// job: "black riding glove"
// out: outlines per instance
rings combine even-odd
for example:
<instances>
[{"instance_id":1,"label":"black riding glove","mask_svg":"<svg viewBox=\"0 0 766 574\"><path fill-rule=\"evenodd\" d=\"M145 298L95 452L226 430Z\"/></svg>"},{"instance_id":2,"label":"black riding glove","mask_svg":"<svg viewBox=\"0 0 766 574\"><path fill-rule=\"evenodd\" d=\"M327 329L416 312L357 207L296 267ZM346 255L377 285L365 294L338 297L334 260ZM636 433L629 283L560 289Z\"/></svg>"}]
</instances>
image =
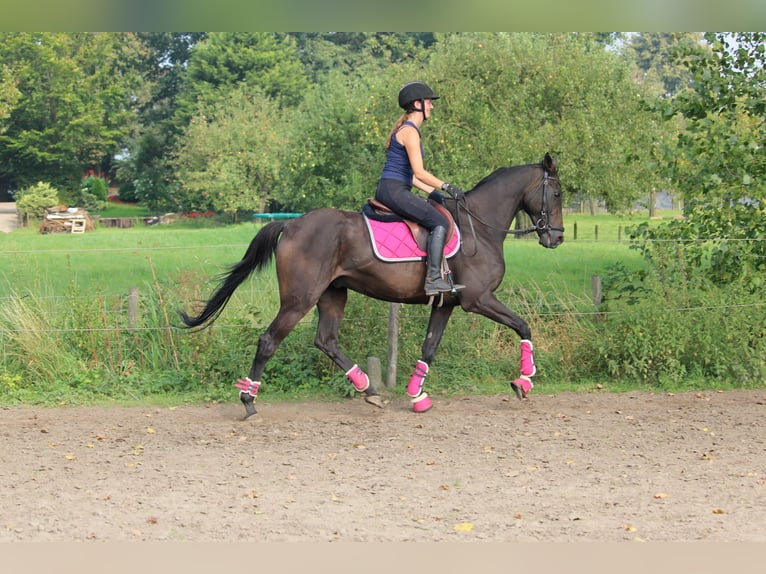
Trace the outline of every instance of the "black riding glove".
<instances>
[{"instance_id":1,"label":"black riding glove","mask_svg":"<svg viewBox=\"0 0 766 574\"><path fill-rule=\"evenodd\" d=\"M447 193L451 196L456 200L464 199L465 195L463 191L456 187L446 182L442 184L441 189Z\"/></svg>"},{"instance_id":2,"label":"black riding glove","mask_svg":"<svg viewBox=\"0 0 766 574\"><path fill-rule=\"evenodd\" d=\"M428 196L428 199L441 205L444 205L444 196L438 191L434 189Z\"/></svg>"}]
</instances>

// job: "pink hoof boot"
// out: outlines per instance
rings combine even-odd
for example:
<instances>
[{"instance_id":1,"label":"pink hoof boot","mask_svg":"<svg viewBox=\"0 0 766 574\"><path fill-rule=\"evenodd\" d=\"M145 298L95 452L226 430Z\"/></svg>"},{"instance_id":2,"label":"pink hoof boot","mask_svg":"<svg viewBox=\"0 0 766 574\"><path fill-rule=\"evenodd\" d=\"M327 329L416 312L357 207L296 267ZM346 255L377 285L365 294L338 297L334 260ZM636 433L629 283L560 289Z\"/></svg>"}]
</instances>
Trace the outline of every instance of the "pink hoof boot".
<instances>
[{"instance_id":1,"label":"pink hoof boot","mask_svg":"<svg viewBox=\"0 0 766 574\"><path fill-rule=\"evenodd\" d=\"M416 364L416 365L407 386L407 393L411 398L415 398L421 395L423 389L424 381L429 369L428 364L420 360Z\"/></svg>"},{"instance_id":2,"label":"pink hoof boot","mask_svg":"<svg viewBox=\"0 0 766 574\"><path fill-rule=\"evenodd\" d=\"M522 376L531 377L536 373L536 368L534 364L533 351L533 346L531 341L523 339L520 344L521 355L520 362L520 371Z\"/></svg>"},{"instance_id":3,"label":"pink hoof boot","mask_svg":"<svg viewBox=\"0 0 766 574\"><path fill-rule=\"evenodd\" d=\"M511 383L511 386L516 395L520 399L525 399L529 393L535 387L531 380L527 377L522 375Z\"/></svg>"},{"instance_id":4,"label":"pink hoof boot","mask_svg":"<svg viewBox=\"0 0 766 574\"><path fill-rule=\"evenodd\" d=\"M355 389L359 392L364 392L369 388L370 384L368 376L356 363L346 374L346 375L351 381Z\"/></svg>"},{"instance_id":5,"label":"pink hoof boot","mask_svg":"<svg viewBox=\"0 0 766 574\"><path fill-rule=\"evenodd\" d=\"M420 395L412 399L412 404L414 412L418 413L422 413L428 411L433 406L431 400L425 392Z\"/></svg>"}]
</instances>

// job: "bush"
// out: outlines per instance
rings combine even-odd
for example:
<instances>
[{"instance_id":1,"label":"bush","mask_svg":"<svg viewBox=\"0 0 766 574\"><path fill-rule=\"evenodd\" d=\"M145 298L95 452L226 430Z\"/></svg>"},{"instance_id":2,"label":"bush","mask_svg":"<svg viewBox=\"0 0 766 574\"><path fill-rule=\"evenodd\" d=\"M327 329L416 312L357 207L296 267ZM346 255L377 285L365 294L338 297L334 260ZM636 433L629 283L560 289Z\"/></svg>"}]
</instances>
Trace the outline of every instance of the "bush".
<instances>
[{"instance_id":1,"label":"bush","mask_svg":"<svg viewBox=\"0 0 766 574\"><path fill-rule=\"evenodd\" d=\"M718 286L698 275L686 274L686 282L660 281L656 270L638 280L639 286L631 286L624 275L610 278L609 298L604 307L609 313L588 345L589 351L583 354L591 358L590 369L592 373L659 388L701 383L705 385L745 386L761 384L766 376L766 338L762 335L766 329L766 312L758 294L754 294L744 285Z\"/></svg>"},{"instance_id":2,"label":"bush","mask_svg":"<svg viewBox=\"0 0 766 574\"><path fill-rule=\"evenodd\" d=\"M129 203L138 203L139 199L136 188L135 184L132 182L127 182L120 185L118 195L119 199L124 202Z\"/></svg>"},{"instance_id":3,"label":"bush","mask_svg":"<svg viewBox=\"0 0 766 574\"><path fill-rule=\"evenodd\" d=\"M106 181L102 178L95 176L87 176L82 181L78 192L73 199L77 206L89 210L97 211L103 209L106 205L108 194L108 186Z\"/></svg>"},{"instance_id":4,"label":"bush","mask_svg":"<svg viewBox=\"0 0 766 574\"><path fill-rule=\"evenodd\" d=\"M59 205L59 195L57 190L48 183L39 182L35 185L24 189L19 192L16 197L16 208L25 218L34 217L43 217L48 209L52 208Z\"/></svg>"}]
</instances>

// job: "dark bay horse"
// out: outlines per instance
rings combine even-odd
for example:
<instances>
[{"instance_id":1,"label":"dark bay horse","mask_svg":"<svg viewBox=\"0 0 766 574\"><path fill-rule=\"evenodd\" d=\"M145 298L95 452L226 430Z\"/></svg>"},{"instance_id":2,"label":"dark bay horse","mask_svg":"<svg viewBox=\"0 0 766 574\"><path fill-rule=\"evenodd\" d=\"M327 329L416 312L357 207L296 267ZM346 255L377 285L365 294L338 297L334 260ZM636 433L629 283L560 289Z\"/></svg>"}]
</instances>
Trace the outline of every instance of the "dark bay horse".
<instances>
[{"instance_id":1,"label":"dark bay horse","mask_svg":"<svg viewBox=\"0 0 766 574\"><path fill-rule=\"evenodd\" d=\"M541 163L501 168L484 178L460 200L446 199L446 206L460 227L464 244L449 264L454 282L465 284L465 289L447 294L435 301L424 294L425 262L382 262L374 254L361 213L328 208L312 211L297 219L270 222L257 233L240 262L231 267L200 312L195 317L179 312L187 328L206 327L219 316L238 286L254 272L263 269L275 258L280 298L279 312L259 339L257 349L248 377L238 380L236 386L246 410L246 418L256 413L255 401L265 367L283 340L315 305L319 311L315 345L334 361L368 402L383 406L364 371L338 348L338 340L349 289L380 300L412 304L430 304L432 308L421 356L406 387L416 413L431 408L431 400L423 390L424 380L454 308L459 305L464 311L483 315L514 330L521 339L520 376L510 384L519 398L525 398L532 387L531 377L535 374L530 328L526 321L508 309L493 293L502 281L505 270L503 243L508 233L520 233L509 229L518 212L525 211L536 225L520 232L537 232L542 247L555 248L563 242L561 187L555 159L547 153Z\"/></svg>"}]
</instances>

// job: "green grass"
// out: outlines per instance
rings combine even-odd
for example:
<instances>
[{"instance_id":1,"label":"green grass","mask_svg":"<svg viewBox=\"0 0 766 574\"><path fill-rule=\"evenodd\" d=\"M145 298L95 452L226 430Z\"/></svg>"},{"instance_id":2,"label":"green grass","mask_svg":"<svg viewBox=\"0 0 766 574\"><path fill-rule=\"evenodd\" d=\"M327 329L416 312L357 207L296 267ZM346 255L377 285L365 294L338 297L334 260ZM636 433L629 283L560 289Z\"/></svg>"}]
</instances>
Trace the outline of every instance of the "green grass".
<instances>
[{"instance_id":1,"label":"green grass","mask_svg":"<svg viewBox=\"0 0 766 574\"><path fill-rule=\"evenodd\" d=\"M27 288L50 295L61 295L74 286L83 291L96 291L103 294L124 294L131 288L154 283L156 277L160 282L179 281L185 277L196 282L223 271L227 265L234 263L240 259L256 230L254 224L240 224L225 227L189 229L172 226L138 226L126 229L101 228L81 235L63 234L42 235L33 229L24 229L0 236L0 298Z\"/></svg>"},{"instance_id":2,"label":"green grass","mask_svg":"<svg viewBox=\"0 0 766 574\"><path fill-rule=\"evenodd\" d=\"M93 290L103 294L125 294L131 288L159 282L204 282L240 259L258 227L251 223L209 227L210 223L194 221L186 225L138 226L126 229L102 228L81 235L61 234L41 235L34 227L0 235L0 298L27 288L49 295L61 295L74 287L85 292ZM602 273L606 264L621 260L628 268L643 265L638 254L629 249L624 227L647 220L636 216L629 218L607 215L593 215L566 216L567 240L556 250L545 250L534 240L508 239L505 244L507 266L506 282L510 284L537 284L541 289L558 291L567 294L589 295L591 288L591 276ZM578 228L578 240L572 240L570 231L576 221ZM617 242L620 225L623 230L623 241ZM593 240L596 225L599 230L599 241Z\"/></svg>"}]
</instances>

